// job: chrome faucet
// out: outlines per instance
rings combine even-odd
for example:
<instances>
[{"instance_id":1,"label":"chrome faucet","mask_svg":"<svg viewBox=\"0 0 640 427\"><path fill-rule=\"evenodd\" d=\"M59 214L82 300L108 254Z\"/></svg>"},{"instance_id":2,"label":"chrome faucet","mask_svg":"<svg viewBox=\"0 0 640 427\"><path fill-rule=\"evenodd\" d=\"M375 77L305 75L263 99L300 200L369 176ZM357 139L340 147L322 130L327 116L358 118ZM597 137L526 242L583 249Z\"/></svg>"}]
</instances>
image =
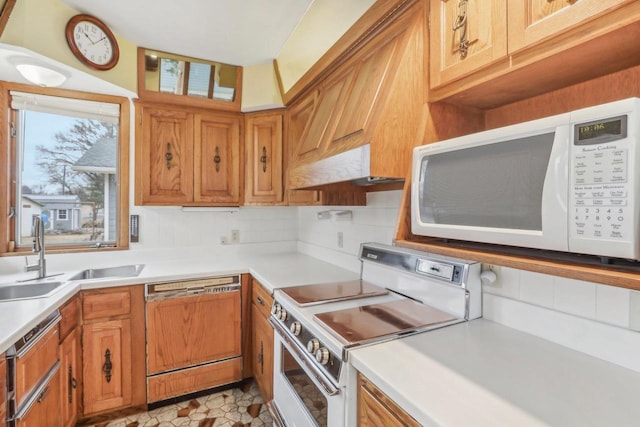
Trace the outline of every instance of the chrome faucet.
<instances>
[{"instance_id":1,"label":"chrome faucet","mask_svg":"<svg viewBox=\"0 0 640 427\"><path fill-rule=\"evenodd\" d=\"M45 255L44 232L44 224L40 216L34 218L32 230L33 235L34 235L32 252L39 252L39 259L37 264L28 264L28 259L25 267L25 271L38 271L38 275L37 280L46 277L46 264Z\"/></svg>"}]
</instances>

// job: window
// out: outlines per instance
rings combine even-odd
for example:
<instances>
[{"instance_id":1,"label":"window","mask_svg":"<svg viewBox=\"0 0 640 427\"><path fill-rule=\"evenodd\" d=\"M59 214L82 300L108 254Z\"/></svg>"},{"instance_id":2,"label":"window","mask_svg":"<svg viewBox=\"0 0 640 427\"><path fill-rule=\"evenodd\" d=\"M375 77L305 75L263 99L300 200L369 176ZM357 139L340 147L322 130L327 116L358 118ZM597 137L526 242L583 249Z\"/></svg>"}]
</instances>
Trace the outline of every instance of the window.
<instances>
[{"instance_id":1,"label":"window","mask_svg":"<svg viewBox=\"0 0 640 427\"><path fill-rule=\"evenodd\" d=\"M9 98L11 139L11 149L8 158L0 160L8 165L12 175L11 179L0 178L3 196L10 207L10 218L3 223L0 232L5 249L1 252L17 252L30 250L32 243L32 224L34 216L40 216L44 223L46 249L79 249L100 246L127 248L128 176L128 129L129 101L123 98L57 90L65 96L50 96L47 89L37 89L33 92L22 91L25 86L20 86L21 91L4 90L3 94Z\"/></svg>"},{"instance_id":2,"label":"window","mask_svg":"<svg viewBox=\"0 0 640 427\"><path fill-rule=\"evenodd\" d=\"M162 52L139 48L139 63L145 65L139 67L138 72L139 94L141 99L147 99L153 101L176 102L204 106L216 106L223 109L231 109L240 108L242 77L242 67Z\"/></svg>"}]
</instances>

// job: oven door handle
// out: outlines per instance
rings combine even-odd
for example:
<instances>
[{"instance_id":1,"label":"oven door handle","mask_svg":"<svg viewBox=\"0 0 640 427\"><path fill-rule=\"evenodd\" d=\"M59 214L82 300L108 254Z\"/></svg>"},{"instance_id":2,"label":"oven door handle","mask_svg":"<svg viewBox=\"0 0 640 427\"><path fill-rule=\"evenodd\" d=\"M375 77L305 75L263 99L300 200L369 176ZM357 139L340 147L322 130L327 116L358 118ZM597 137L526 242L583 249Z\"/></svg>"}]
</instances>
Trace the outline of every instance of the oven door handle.
<instances>
[{"instance_id":1,"label":"oven door handle","mask_svg":"<svg viewBox=\"0 0 640 427\"><path fill-rule=\"evenodd\" d=\"M333 396L339 393L339 389L337 388L326 379L324 375L309 359L308 355L301 351L297 344L288 336L284 327L270 317L269 321L274 328L279 337L287 344L287 348L294 353L303 364L310 370L314 377L320 384L329 396Z\"/></svg>"}]
</instances>

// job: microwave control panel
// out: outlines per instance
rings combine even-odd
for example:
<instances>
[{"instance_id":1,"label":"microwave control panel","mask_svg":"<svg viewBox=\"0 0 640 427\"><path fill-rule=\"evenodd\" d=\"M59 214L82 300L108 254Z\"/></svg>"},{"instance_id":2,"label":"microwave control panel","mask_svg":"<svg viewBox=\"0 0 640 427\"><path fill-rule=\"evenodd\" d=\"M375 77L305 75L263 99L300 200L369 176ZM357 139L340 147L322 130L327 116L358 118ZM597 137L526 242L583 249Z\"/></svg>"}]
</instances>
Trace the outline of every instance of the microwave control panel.
<instances>
[{"instance_id":1,"label":"microwave control panel","mask_svg":"<svg viewBox=\"0 0 640 427\"><path fill-rule=\"evenodd\" d=\"M628 243L633 240L634 226L633 208L630 202L630 169L634 166L629 163L633 157L627 132L627 115L602 120L575 124L573 130L573 143L571 149L571 155L569 207L569 239L590 240Z\"/></svg>"}]
</instances>

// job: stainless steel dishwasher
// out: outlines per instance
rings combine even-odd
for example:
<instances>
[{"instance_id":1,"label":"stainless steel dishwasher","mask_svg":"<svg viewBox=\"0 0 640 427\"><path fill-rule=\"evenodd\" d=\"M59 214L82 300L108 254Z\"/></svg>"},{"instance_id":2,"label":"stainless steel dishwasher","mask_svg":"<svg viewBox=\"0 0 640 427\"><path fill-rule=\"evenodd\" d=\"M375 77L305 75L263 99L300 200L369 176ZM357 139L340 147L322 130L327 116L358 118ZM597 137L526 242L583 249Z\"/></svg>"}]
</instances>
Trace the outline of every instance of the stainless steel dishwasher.
<instances>
[{"instance_id":1,"label":"stainless steel dishwasher","mask_svg":"<svg viewBox=\"0 0 640 427\"><path fill-rule=\"evenodd\" d=\"M7 397L8 401L7 410L7 426L12 427L18 427L32 425L60 425L60 393L59 354L58 350L60 313L56 310L39 323L13 345L7 352Z\"/></svg>"},{"instance_id":2,"label":"stainless steel dishwasher","mask_svg":"<svg viewBox=\"0 0 640 427\"><path fill-rule=\"evenodd\" d=\"M189 280L146 284L147 378L148 402L150 403L242 380L241 327L241 277L237 275Z\"/></svg>"}]
</instances>

